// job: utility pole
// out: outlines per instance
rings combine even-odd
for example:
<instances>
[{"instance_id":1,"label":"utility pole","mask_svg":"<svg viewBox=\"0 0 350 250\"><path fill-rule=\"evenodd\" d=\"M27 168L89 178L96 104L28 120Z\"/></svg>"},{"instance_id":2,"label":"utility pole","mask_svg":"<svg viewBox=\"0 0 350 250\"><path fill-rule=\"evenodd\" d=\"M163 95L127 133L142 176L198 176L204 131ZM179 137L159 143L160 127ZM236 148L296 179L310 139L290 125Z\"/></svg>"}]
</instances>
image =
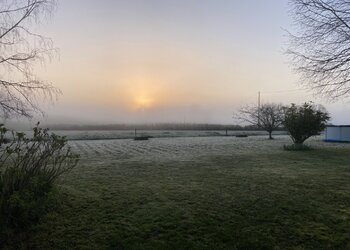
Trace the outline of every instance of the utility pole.
<instances>
[{"instance_id":1,"label":"utility pole","mask_svg":"<svg viewBox=\"0 0 350 250\"><path fill-rule=\"evenodd\" d=\"M260 128L260 113L261 99L261 93L259 90L258 95L258 125Z\"/></svg>"}]
</instances>

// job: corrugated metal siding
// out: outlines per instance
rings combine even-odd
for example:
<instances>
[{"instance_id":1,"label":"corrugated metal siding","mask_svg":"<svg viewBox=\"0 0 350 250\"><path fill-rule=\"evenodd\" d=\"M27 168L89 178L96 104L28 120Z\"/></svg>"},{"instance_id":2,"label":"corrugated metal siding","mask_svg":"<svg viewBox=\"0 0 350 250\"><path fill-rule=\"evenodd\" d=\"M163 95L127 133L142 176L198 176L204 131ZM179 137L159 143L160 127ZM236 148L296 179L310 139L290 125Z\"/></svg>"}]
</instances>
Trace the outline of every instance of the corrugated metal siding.
<instances>
[{"instance_id":1,"label":"corrugated metal siding","mask_svg":"<svg viewBox=\"0 0 350 250\"><path fill-rule=\"evenodd\" d=\"M350 142L350 126L328 126L326 130L326 141L328 141L333 142L331 141L338 142Z\"/></svg>"}]
</instances>

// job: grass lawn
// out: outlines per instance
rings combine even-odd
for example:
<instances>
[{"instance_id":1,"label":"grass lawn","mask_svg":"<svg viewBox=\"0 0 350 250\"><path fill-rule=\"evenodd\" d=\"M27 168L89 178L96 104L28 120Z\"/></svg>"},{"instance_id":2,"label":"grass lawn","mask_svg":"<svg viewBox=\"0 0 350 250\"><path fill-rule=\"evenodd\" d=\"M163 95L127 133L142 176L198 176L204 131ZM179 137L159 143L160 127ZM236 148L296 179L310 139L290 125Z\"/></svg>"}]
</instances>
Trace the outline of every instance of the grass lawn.
<instances>
[{"instance_id":1,"label":"grass lawn","mask_svg":"<svg viewBox=\"0 0 350 250\"><path fill-rule=\"evenodd\" d=\"M14 239L7 249L350 249L350 145L339 146L314 140L315 150L302 152L283 152L282 145L289 142L287 138L280 137L270 142L263 137L250 138L195 138L155 139L148 142L136 142L127 140L74 142L71 146L82 154L82 162L60 182L60 188L63 198L58 210L45 216L39 224L31 229L22 240Z\"/></svg>"}]
</instances>

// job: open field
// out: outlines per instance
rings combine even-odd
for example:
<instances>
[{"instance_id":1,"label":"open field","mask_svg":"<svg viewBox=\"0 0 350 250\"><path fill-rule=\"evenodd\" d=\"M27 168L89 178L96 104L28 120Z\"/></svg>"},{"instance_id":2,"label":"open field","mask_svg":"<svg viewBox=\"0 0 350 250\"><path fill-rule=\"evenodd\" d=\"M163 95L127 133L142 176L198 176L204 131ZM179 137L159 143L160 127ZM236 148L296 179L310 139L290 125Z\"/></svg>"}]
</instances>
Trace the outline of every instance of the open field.
<instances>
[{"instance_id":1,"label":"open field","mask_svg":"<svg viewBox=\"0 0 350 250\"><path fill-rule=\"evenodd\" d=\"M135 134L135 130L67 130L54 130L53 132L59 135L64 135L70 140L99 140L122 139L129 139L134 138ZM226 136L226 130L137 130L137 136L150 136L156 138L165 138L188 137L205 137ZM263 131L256 131L252 130L248 131L241 130L228 130L227 133L228 136L242 135L243 134L252 136L261 135L267 135L267 132ZM284 135L287 133L284 131L275 131L274 134L279 135Z\"/></svg>"},{"instance_id":2,"label":"open field","mask_svg":"<svg viewBox=\"0 0 350 250\"><path fill-rule=\"evenodd\" d=\"M350 249L350 144L326 144L319 138L314 138L310 142L316 149L311 151L299 152L291 152L283 151L282 146L291 142L287 136L278 136L272 142L263 137L258 136L247 138L217 137L160 138L148 141L116 140L70 141L71 148L81 154L82 159L78 166L61 180L60 187L63 194L63 201L58 211L48 214L21 242L16 239L12 243L13 249Z\"/></svg>"}]
</instances>

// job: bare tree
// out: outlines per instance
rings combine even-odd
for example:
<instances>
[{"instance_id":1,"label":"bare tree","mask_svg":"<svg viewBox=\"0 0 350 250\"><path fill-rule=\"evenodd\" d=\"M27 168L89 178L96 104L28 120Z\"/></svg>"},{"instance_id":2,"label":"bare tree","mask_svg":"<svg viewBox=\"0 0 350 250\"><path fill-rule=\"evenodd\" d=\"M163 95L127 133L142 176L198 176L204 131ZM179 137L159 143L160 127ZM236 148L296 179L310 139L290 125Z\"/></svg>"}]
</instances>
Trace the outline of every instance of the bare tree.
<instances>
[{"instance_id":1,"label":"bare tree","mask_svg":"<svg viewBox=\"0 0 350 250\"><path fill-rule=\"evenodd\" d=\"M269 134L269 139L273 139L272 132L279 128L283 124L284 118L284 112L285 108L282 104L267 103L260 106L260 108L257 106L248 106L242 107L234 117L242 121L258 127L268 132Z\"/></svg>"},{"instance_id":2,"label":"bare tree","mask_svg":"<svg viewBox=\"0 0 350 250\"><path fill-rule=\"evenodd\" d=\"M0 112L0 116L4 117L13 116L20 116L31 117L36 112L42 112L38 105L39 101L43 98L52 98L60 92L50 84L38 79L34 72L34 66L45 61L52 56L55 50L51 39L42 36L33 32L33 25L41 22L51 14L55 7L55 0L0 0Z\"/></svg>"},{"instance_id":3,"label":"bare tree","mask_svg":"<svg viewBox=\"0 0 350 250\"><path fill-rule=\"evenodd\" d=\"M316 91L316 93L334 100L340 97L346 97L350 95L350 1L346 0L290 0L292 5L292 14L294 19L294 23L297 29L296 34L290 34L290 47L287 53L291 56L291 60L294 68L301 76L302 82L307 86Z\"/></svg>"}]
</instances>

